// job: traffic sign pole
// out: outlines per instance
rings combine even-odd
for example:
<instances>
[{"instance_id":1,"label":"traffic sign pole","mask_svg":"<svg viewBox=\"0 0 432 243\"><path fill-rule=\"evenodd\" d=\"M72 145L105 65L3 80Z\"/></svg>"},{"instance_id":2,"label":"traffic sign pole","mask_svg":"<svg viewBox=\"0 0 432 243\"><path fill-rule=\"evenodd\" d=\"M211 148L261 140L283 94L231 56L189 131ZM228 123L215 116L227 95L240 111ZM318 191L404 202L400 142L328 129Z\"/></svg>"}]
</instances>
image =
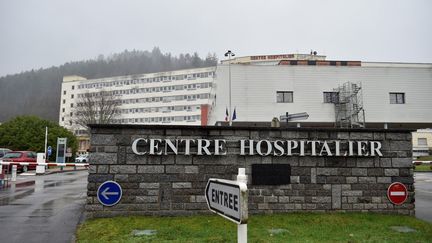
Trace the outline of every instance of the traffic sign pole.
<instances>
[{"instance_id":1,"label":"traffic sign pole","mask_svg":"<svg viewBox=\"0 0 432 243\"><path fill-rule=\"evenodd\" d=\"M238 241L240 243L247 243L247 223L245 224L239 224L237 229ZM239 168L238 171L237 180L238 182L247 184L247 177L245 173L245 168ZM247 199L246 201L246 207L247 205ZM246 208L246 213L248 213L247 210Z\"/></svg>"},{"instance_id":2,"label":"traffic sign pole","mask_svg":"<svg viewBox=\"0 0 432 243\"><path fill-rule=\"evenodd\" d=\"M47 143L48 131L48 127L46 127L45 136L45 143L44 150L45 148L44 152L46 158L47 156Z\"/></svg>"},{"instance_id":3,"label":"traffic sign pole","mask_svg":"<svg viewBox=\"0 0 432 243\"><path fill-rule=\"evenodd\" d=\"M210 178L205 189L205 195L208 206L210 210L229 220L238 224L238 242L243 243L247 243L247 232L248 210L248 201L247 178L245 172L245 168L239 168L239 172L236 181L222 179Z\"/></svg>"}]
</instances>

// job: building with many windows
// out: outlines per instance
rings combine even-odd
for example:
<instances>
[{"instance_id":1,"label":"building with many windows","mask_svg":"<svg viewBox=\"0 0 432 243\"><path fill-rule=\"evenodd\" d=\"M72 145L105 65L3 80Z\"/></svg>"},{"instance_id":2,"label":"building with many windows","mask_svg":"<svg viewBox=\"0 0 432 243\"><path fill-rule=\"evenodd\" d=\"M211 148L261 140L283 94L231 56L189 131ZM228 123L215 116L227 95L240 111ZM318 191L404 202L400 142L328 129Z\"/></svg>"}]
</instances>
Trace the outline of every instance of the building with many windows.
<instances>
[{"instance_id":1,"label":"building with many windows","mask_svg":"<svg viewBox=\"0 0 432 243\"><path fill-rule=\"evenodd\" d=\"M161 124L184 125L220 125L226 120L231 92L231 106L236 115L235 125L270 126L271 121L283 116L307 112L307 116L279 122L282 126L323 127L342 127L411 128L415 129L432 127L432 114L429 109L432 102L432 64L347 61L326 60L326 56L312 54L289 54L239 57L223 61L216 67L201 68L88 80L78 76L68 76L63 79L59 123L79 135L83 135L83 128L74 123L74 110L84 95L95 95L101 91L109 91L120 99L119 112L113 122L121 124ZM88 140L84 137L80 142L81 151L88 147ZM231 86L229 82L231 72Z\"/></svg>"},{"instance_id":2,"label":"building with many windows","mask_svg":"<svg viewBox=\"0 0 432 243\"><path fill-rule=\"evenodd\" d=\"M201 68L135 75L94 79L88 79L78 76L67 76L63 78L60 108L59 124L73 131L78 135L84 135L80 142L79 149L82 153L89 146L84 128L79 125L74 121L76 109L75 108L80 105L80 100L87 95L97 95L102 91L109 92L117 97L120 102L119 111L113 122L121 124L165 124L188 125L198 125L207 124L206 118L209 101L209 94L215 79L215 73L216 67L211 67L207 68Z\"/></svg>"}]
</instances>

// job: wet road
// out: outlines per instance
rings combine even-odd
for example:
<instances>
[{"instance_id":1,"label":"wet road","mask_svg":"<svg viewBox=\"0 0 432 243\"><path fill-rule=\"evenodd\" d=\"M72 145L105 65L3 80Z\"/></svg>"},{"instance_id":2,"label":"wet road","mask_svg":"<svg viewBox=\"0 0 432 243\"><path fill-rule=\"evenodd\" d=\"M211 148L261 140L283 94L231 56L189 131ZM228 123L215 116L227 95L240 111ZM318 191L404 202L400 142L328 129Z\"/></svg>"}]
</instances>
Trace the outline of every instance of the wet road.
<instances>
[{"instance_id":1,"label":"wet road","mask_svg":"<svg viewBox=\"0 0 432 243\"><path fill-rule=\"evenodd\" d=\"M432 223L432 173L415 173L415 195L416 203L415 201L416 213L416 217Z\"/></svg>"},{"instance_id":2,"label":"wet road","mask_svg":"<svg viewBox=\"0 0 432 243\"><path fill-rule=\"evenodd\" d=\"M77 224L81 216L86 199L87 183L88 171L76 171L40 176L27 176L26 180L34 180L34 183L31 181L25 185L0 190L0 242L60 242L71 242L74 236Z\"/></svg>"}]
</instances>

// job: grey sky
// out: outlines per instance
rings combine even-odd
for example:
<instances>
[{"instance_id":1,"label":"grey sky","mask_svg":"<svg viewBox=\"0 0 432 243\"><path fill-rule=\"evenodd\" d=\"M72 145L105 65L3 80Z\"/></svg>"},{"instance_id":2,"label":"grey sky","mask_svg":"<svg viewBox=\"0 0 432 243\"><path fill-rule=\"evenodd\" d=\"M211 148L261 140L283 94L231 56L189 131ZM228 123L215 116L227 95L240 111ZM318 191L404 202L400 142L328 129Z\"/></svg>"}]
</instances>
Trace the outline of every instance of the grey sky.
<instances>
[{"instance_id":1,"label":"grey sky","mask_svg":"<svg viewBox=\"0 0 432 243\"><path fill-rule=\"evenodd\" d=\"M360 1L334 0L304 0L300 1L268 0L263 1L247 0L215 0L211 1L199 0L111 1L107 0L31 0L27 1L0 0L0 76L34 68L46 67L63 64L65 62L93 58L100 54L107 55L129 49L150 50L155 46L159 46L163 52L170 52L174 54L197 51L203 57L209 52L214 52L221 58L225 50L230 49L239 56L266 54L295 53L308 53L312 48L331 59L373 61L432 62L432 1L364 0Z\"/></svg>"}]
</instances>

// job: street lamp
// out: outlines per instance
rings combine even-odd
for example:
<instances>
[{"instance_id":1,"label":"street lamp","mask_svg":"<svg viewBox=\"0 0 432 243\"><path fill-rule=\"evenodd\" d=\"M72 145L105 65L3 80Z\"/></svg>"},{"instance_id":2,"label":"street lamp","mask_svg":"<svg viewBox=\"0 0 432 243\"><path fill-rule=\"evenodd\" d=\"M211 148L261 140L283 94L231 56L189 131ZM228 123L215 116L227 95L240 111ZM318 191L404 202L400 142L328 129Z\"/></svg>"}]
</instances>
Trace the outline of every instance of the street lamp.
<instances>
[{"instance_id":1,"label":"street lamp","mask_svg":"<svg viewBox=\"0 0 432 243\"><path fill-rule=\"evenodd\" d=\"M231 57L234 57L235 55L234 53L229 50L225 53L225 57L228 57L229 63L228 62L229 70L229 116L228 118L229 122L229 126L232 126L232 117L231 100L231 70L230 66L231 62Z\"/></svg>"}]
</instances>

